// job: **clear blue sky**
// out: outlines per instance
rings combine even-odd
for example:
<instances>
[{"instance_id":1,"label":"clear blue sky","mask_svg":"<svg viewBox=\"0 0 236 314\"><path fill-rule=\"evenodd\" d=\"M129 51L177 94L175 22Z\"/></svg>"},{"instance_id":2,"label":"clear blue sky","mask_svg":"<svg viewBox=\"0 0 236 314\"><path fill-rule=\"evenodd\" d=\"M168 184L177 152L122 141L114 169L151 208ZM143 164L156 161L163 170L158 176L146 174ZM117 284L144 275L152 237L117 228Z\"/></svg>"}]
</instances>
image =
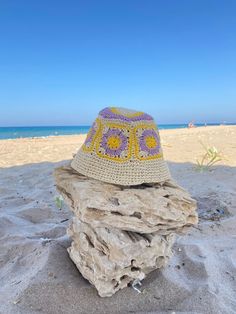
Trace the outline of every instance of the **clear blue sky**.
<instances>
[{"instance_id":1,"label":"clear blue sky","mask_svg":"<svg viewBox=\"0 0 236 314\"><path fill-rule=\"evenodd\" d=\"M183 123L193 119L197 122L206 122L236 121L236 0L221 0L97 0L69 1L53 0L14 0L0 0L0 126L37 125L69 125L90 124L100 109L110 105L141 109L153 115L158 123Z\"/></svg>"}]
</instances>

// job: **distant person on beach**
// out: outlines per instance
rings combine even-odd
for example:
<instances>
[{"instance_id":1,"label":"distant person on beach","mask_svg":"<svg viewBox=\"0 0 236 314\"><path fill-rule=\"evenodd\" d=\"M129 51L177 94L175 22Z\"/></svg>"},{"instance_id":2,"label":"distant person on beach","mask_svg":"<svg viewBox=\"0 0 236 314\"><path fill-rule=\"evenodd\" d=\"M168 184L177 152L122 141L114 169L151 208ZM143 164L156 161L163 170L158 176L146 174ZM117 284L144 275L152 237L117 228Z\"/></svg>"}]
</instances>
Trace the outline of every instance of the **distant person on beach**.
<instances>
[{"instance_id":1,"label":"distant person on beach","mask_svg":"<svg viewBox=\"0 0 236 314\"><path fill-rule=\"evenodd\" d=\"M188 123L188 128L193 128L197 126L194 125L194 121L192 121Z\"/></svg>"}]
</instances>

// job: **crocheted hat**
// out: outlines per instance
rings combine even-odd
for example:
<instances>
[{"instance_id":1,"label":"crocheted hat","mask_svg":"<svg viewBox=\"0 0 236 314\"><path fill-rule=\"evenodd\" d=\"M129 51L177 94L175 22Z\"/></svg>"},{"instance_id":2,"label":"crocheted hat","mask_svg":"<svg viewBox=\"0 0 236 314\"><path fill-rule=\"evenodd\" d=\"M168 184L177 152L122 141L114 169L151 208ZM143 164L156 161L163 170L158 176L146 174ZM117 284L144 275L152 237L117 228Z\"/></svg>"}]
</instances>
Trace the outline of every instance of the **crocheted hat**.
<instances>
[{"instance_id":1,"label":"crocheted hat","mask_svg":"<svg viewBox=\"0 0 236 314\"><path fill-rule=\"evenodd\" d=\"M84 175L99 180L110 183L122 185L136 185L144 183L149 183L162 182L170 179L169 171L165 161L164 161L157 127L152 117L144 112L139 112L127 109L114 107L107 107L101 111L89 131L86 140L73 159L71 165L75 170Z\"/></svg>"}]
</instances>

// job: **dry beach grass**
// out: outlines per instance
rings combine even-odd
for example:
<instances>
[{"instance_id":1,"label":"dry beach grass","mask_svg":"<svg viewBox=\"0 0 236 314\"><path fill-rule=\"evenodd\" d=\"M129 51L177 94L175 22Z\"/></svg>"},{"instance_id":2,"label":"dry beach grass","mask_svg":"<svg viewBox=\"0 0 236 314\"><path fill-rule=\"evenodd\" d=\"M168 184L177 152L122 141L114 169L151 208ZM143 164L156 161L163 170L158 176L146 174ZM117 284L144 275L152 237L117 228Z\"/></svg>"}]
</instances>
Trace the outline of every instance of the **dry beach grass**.
<instances>
[{"instance_id":1,"label":"dry beach grass","mask_svg":"<svg viewBox=\"0 0 236 314\"><path fill-rule=\"evenodd\" d=\"M141 295L129 287L110 298L102 299L98 297L96 291L80 274L70 259L66 249L71 243L66 234L68 222L72 215L64 204L61 210L56 207L55 200L56 193L52 174L54 168L70 159L84 140L85 135L63 136L32 139L0 140L0 283L0 314L15 313L168 313L235 313L236 305L236 186L236 126L217 126L192 129L164 130L160 132L165 158L168 162L172 175L176 181L190 192L197 201L200 223L187 235L178 239L174 249L174 255L166 269L152 273L144 280ZM215 146L222 155L222 160L207 171L199 172L195 169L196 163L205 152L201 143L208 146Z\"/></svg>"}]
</instances>

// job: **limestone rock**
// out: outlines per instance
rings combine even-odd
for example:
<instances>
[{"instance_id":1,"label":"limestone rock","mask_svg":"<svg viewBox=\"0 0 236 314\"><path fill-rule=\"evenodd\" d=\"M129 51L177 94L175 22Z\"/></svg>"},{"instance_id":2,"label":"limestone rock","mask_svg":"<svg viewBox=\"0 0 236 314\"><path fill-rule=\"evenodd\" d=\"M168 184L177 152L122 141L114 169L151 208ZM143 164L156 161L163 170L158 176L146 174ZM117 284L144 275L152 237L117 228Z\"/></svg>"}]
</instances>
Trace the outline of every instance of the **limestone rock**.
<instances>
[{"instance_id":1,"label":"limestone rock","mask_svg":"<svg viewBox=\"0 0 236 314\"><path fill-rule=\"evenodd\" d=\"M145 234L147 235L116 229L112 229L101 227L92 228L89 224L80 222L78 218L74 217L68 232L73 241L71 246L68 250L70 256L83 276L91 282L96 288L101 297L106 297L110 296L119 290L125 287L136 279L141 280L150 272L165 265L172 254L171 249L174 239L174 235L170 234L166 236L162 236L155 233Z\"/></svg>"},{"instance_id":2,"label":"limestone rock","mask_svg":"<svg viewBox=\"0 0 236 314\"><path fill-rule=\"evenodd\" d=\"M110 296L120 289L137 280L142 280L150 272L165 265L172 254L171 248L174 242L175 233L180 233L197 222L196 203L185 190L172 181L167 181L163 183L140 185L130 187L105 183L84 176L76 172L69 165L56 169L55 174L56 186L75 215L67 233L72 237L72 245L68 250L70 256L84 277L94 285L102 297Z\"/></svg>"},{"instance_id":3,"label":"limestone rock","mask_svg":"<svg viewBox=\"0 0 236 314\"><path fill-rule=\"evenodd\" d=\"M77 173L69 166L59 167L55 172L55 176L57 188L64 198L69 204L72 210L81 221L88 223L95 228L99 227L116 228L123 230L141 233L152 233L156 232L162 235L173 233L182 233L189 227L197 223L198 220L196 212L196 201L191 198L187 192L173 181L167 181L163 183L141 185L128 187L115 185L101 182L84 176Z\"/></svg>"}]
</instances>

